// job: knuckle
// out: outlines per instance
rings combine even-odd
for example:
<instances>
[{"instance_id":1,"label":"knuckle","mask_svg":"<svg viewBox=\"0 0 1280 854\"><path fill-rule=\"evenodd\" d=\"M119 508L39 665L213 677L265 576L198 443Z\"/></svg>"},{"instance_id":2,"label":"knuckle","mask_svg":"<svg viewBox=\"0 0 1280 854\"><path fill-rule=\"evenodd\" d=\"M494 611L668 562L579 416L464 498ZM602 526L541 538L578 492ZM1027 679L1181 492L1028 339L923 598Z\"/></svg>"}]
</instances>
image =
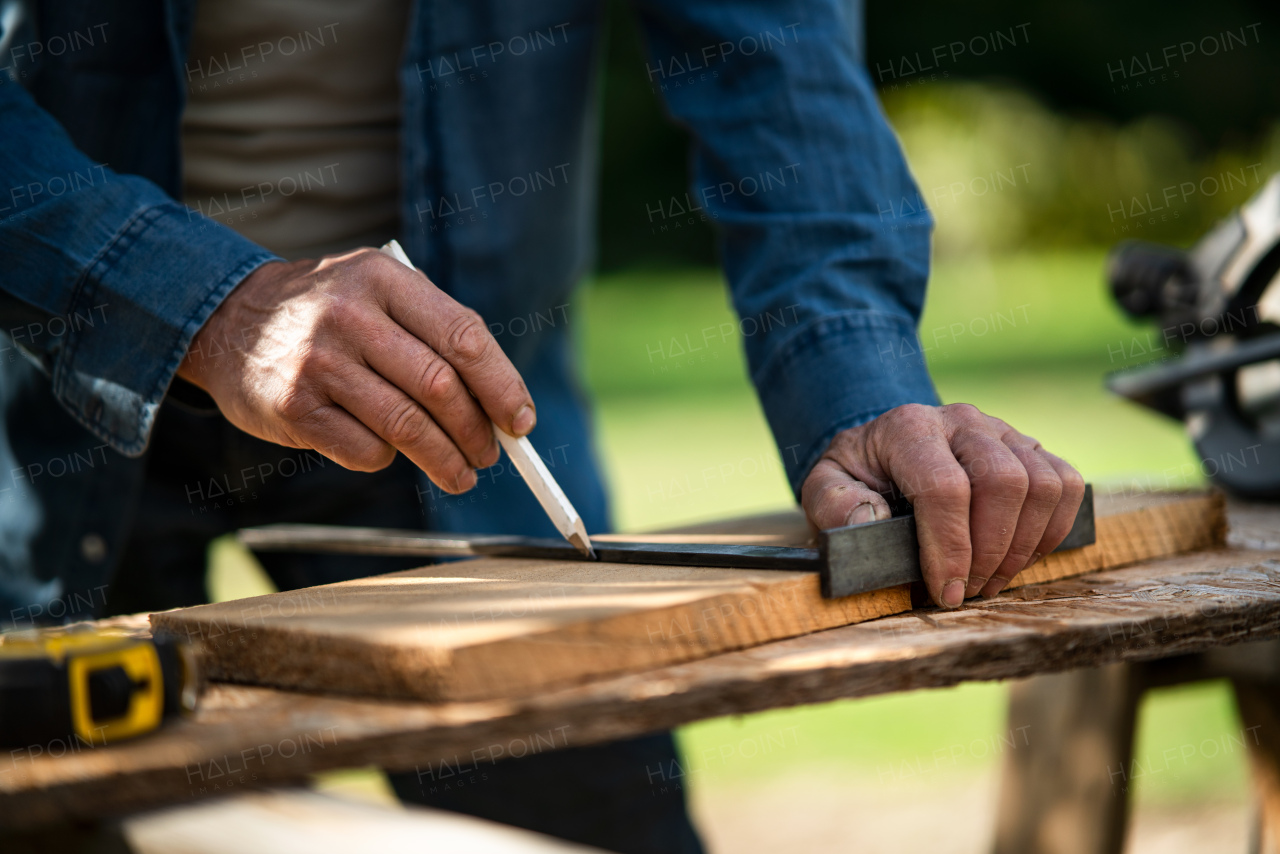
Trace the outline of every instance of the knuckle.
<instances>
[{"instance_id":1,"label":"knuckle","mask_svg":"<svg viewBox=\"0 0 1280 854\"><path fill-rule=\"evenodd\" d=\"M998 475L997 482L1001 491L1014 496L1025 499L1028 493L1030 480L1025 472L1016 473L1009 472Z\"/></svg>"},{"instance_id":2,"label":"knuckle","mask_svg":"<svg viewBox=\"0 0 1280 854\"><path fill-rule=\"evenodd\" d=\"M967 545L967 540L964 544L948 545L936 545L926 551L922 548L922 564L930 569L926 576L927 581L930 577L941 580L942 585L951 577L960 577L967 581L973 556Z\"/></svg>"},{"instance_id":3,"label":"knuckle","mask_svg":"<svg viewBox=\"0 0 1280 854\"><path fill-rule=\"evenodd\" d=\"M480 452L486 449L493 440L493 430L492 423L488 419L478 415L474 415L465 419L459 430L460 434L459 439L462 445Z\"/></svg>"},{"instance_id":4,"label":"knuckle","mask_svg":"<svg viewBox=\"0 0 1280 854\"><path fill-rule=\"evenodd\" d=\"M304 423L313 421L324 405L323 401L308 388L298 385L293 385L284 392L276 403L276 412L279 418L290 423Z\"/></svg>"},{"instance_id":5,"label":"knuckle","mask_svg":"<svg viewBox=\"0 0 1280 854\"><path fill-rule=\"evenodd\" d=\"M367 287L374 291L383 293L395 289L397 280L412 271L397 259L377 249L367 249L361 251L352 261L355 282L367 283L361 287Z\"/></svg>"},{"instance_id":6,"label":"knuckle","mask_svg":"<svg viewBox=\"0 0 1280 854\"><path fill-rule=\"evenodd\" d=\"M359 299L340 297L334 297L326 301L321 316L321 320L323 324L332 328L346 331L362 326L366 321L367 316L365 307Z\"/></svg>"},{"instance_id":7,"label":"knuckle","mask_svg":"<svg viewBox=\"0 0 1280 854\"><path fill-rule=\"evenodd\" d=\"M487 328L478 314L468 309L464 309L449 323L445 339L450 352L464 362L473 363L480 361L488 354L492 340Z\"/></svg>"},{"instance_id":8,"label":"knuckle","mask_svg":"<svg viewBox=\"0 0 1280 854\"><path fill-rule=\"evenodd\" d=\"M309 348L300 361L298 375L295 379L295 384L299 383L304 379L314 381L324 381L340 375L350 364L350 359L343 354L327 346L314 346Z\"/></svg>"},{"instance_id":9,"label":"knuckle","mask_svg":"<svg viewBox=\"0 0 1280 854\"><path fill-rule=\"evenodd\" d=\"M997 436L1002 437L1002 441L1007 440L1011 442L1026 443L1030 446L1034 446L1038 444L1035 440L1022 434L1000 418L978 411L983 422L988 425Z\"/></svg>"},{"instance_id":10,"label":"knuckle","mask_svg":"<svg viewBox=\"0 0 1280 854\"><path fill-rule=\"evenodd\" d=\"M1008 556L1008 551L997 546L988 546L980 550L974 549L972 556L974 564L985 568L989 567L985 573L988 577Z\"/></svg>"},{"instance_id":11,"label":"knuckle","mask_svg":"<svg viewBox=\"0 0 1280 854\"><path fill-rule=\"evenodd\" d=\"M851 428L837 433L830 442L821 459L828 459L838 463L840 459L853 453L858 445L857 435L864 428Z\"/></svg>"},{"instance_id":12,"label":"knuckle","mask_svg":"<svg viewBox=\"0 0 1280 854\"><path fill-rule=\"evenodd\" d=\"M394 447L383 443L369 443L364 447L351 451L351 465L358 471L372 472L384 469L394 460L396 452Z\"/></svg>"},{"instance_id":13,"label":"knuckle","mask_svg":"<svg viewBox=\"0 0 1280 854\"><path fill-rule=\"evenodd\" d=\"M1085 481L1083 476L1073 467L1059 473L1062 489L1062 495L1071 497L1074 500L1078 498L1083 497L1085 489Z\"/></svg>"},{"instance_id":14,"label":"knuckle","mask_svg":"<svg viewBox=\"0 0 1280 854\"><path fill-rule=\"evenodd\" d=\"M520 374L512 369L512 375L498 398L507 402L512 414L522 405L531 400L531 396L525 383Z\"/></svg>"},{"instance_id":15,"label":"knuckle","mask_svg":"<svg viewBox=\"0 0 1280 854\"><path fill-rule=\"evenodd\" d=\"M968 403L955 403L944 406L948 415L966 423L985 422L987 416L975 405Z\"/></svg>"},{"instance_id":16,"label":"knuckle","mask_svg":"<svg viewBox=\"0 0 1280 854\"><path fill-rule=\"evenodd\" d=\"M963 470L957 466L940 469L936 471L929 491L936 500L950 503L954 502L967 501L970 495L970 482Z\"/></svg>"},{"instance_id":17,"label":"knuckle","mask_svg":"<svg viewBox=\"0 0 1280 854\"><path fill-rule=\"evenodd\" d=\"M835 517L838 513L847 487L830 486L822 489L813 501L815 515L824 520Z\"/></svg>"},{"instance_id":18,"label":"knuckle","mask_svg":"<svg viewBox=\"0 0 1280 854\"><path fill-rule=\"evenodd\" d=\"M1007 571L1007 574L1016 574L1030 559L1037 543L1033 542L1029 543L1025 542L1015 542L997 563L996 574Z\"/></svg>"},{"instance_id":19,"label":"knuckle","mask_svg":"<svg viewBox=\"0 0 1280 854\"><path fill-rule=\"evenodd\" d=\"M373 274L383 271L398 271L406 269L400 261L377 249L367 247L356 251L350 261L352 265L358 268L364 273Z\"/></svg>"},{"instance_id":20,"label":"knuckle","mask_svg":"<svg viewBox=\"0 0 1280 854\"><path fill-rule=\"evenodd\" d=\"M993 473L993 479L997 490L1002 493L1024 497L1028 494L1031 478L1025 468L1015 460L1009 463L996 467Z\"/></svg>"},{"instance_id":21,"label":"knuckle","mask_svg":"<svg viewBox=\"0 0 1280 854\"><path fill-rule=\"evenodd\" d=\"M1027 500L1039 504L1054 506L1062 499L1064 486L1062 480L1054 473L1050 471L1031 477L1026 493Z\"/></svg>"},{"instance_id":22,"label":"knuckle","mask_svg":"<svg viewBox=\"0 0 1280 854\"><path fill-rule=\"evenodd\" d=\"M993 579L997 579L1003 584L1007 584L1020 574L1031 560L1035 552L1031 549L1021 551L1013 557L993 575Z\"/></svg>"},{"instance_id":23,"label":"knuckle","mask_svg":"<svg viewBox=\"0 0 1280 854\"><path fill-rule=\"evenodd\" d=\"M988 416L996 427L1000 440L1010 447L1021 449L1031 452L1037 452L1042 450L1041 443L1033 437L1026 435L1015 429L1000 419Z\"/></svg>"},{"instance_id":24,"label":"knuckle","mask_svg":"<svg viewBox=\"0 0 1280 854\"><path fill-rule=\"evenodd\" d=\"M383 438L393 446L400 447L414 445L421 439L426 430L428 419L426 413L413 401L406 399L393 401L381 418Z\"/></svg>"},{"instance_id":25,"label":"knuckle","mask_svg":"<svg viewBox=\"0 0 1280 854\"><path fill-rule=\"evenodd\" d=\"M471 469L461 458L455 458L440 466L437 472L440 485L448 491L453 492L461 492L463 480Z\"/></svg>"},{"instance_id":26,"label":"knuckle","mask_svg":"<svg viewBox=\"0 0 1280 854\"><path fill-rule=\"evenodd\" d=\"M446 360L438 356L434 355L428 359L421 372L419 380L419 386L427 398L433 401L441 402L452 399L461 391L461 383L459 377Z\"/></svg>"},{"instance_id":27,"label":"knuckle","mask_svg":"<svg viewBox=\"0 0 1280 854\"><path fill-rule=\"evenodd\" d=\"M936 422L937 418L936 410L930 406L922 404L904 404L893 409L886 413L887 419L896 424L908 427L923 427L931 425Z\"/></svg>"},{"instance_id":28,"label":"knuckle","mask_svg":"<svg viewBox=\"0 0 1280 854\"><path fill-rule=\"evenodd\" d=\"M882 438L900 447L917 445L931 440L942 435L941 421L937 410L933 407L921 404L905 404L887 412L880 423L883 429Z\"/></svg>"},{"instance_id":29,"label":"knuckle","mask_svg":"<svg viewBox=\"0 0 1280 854\"><path fill-rule=\"evenodd\" d=\"M815 521L826 527L836 527L842 525L848 512L858 504L867 502L869 498L865 495L865 484L827 476L811 477L802 486L802 503Z\"/></svg>"}]
</instances>

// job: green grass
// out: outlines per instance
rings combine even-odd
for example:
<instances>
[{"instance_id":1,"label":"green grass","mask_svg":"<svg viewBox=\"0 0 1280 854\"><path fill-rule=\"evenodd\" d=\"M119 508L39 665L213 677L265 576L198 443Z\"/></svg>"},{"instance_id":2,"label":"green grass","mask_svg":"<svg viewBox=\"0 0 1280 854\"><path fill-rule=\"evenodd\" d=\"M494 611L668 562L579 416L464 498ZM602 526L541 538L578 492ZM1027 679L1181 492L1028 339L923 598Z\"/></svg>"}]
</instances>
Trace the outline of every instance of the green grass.
<instances>
[{"instance_id":1,"label":"green grass","mask_svg":"<svg viewBox=\"0 0 1280 854\"><path fill-rule=\"evenodd\" d=\"M1100 250L992 257L978 256L935 264L919 333L933 370L950 372L996 366L1086 366L1097 374L1150 360L1133 342L1145 340L1147 328L1128 321L1113 306L1102 279L1105 255ZM604 396L650 392L667 396L681 389L750 388L722 276L715 270L654 271L614 274L598 279L576 296L573 308L588 386Z\"/></svg>"},{"instance_id":2,"label":"green grass","mask_svg":"<svg viewBox=\"0 0 1280 854\"><path fill-rule=\"evenodd\" d=\"M611 275L581 290L574 298L572 309L588 386L597 393L609 395L647 393L667 395L679 389L702 389L710 387L750 389L737 336L721 334L720 325L734 321L719 274L715 271L689 270L685 271L639 272ZM702 336L708 330L710 342Z\"/></svg>"},{"instance_id":3,"label":"green grass","mask_svg":"<svg viewBox=\"0 0 1280 854\"><path fill-rule=\"evenodd\" d=\"M746 786L801 770L835 772L891 788L946 783L998 765L1007 752L1035 745L1035 733L1011 728L1005 720L1006 685L993 683L973 683L949 689L889 695L706 721L682 727L678 733L690 785L723 788ZM1118 791L1128 786L1131 796L1157 804L1189 804L1245 797L1248 790L1245 746L1254 736L1240 728L1227 682L1205 682L1151 692L1140 709L1133 764L1108 770Z\"/></svg>"},{"instance_id":4,"label":"green grass","mask_svg":"<svg viewBox=\"0 0 1280 854\"><path fill-rule=\"evenodd\" d=\"M597 417L604 462L617 522L622 530L638 530L787 507L793 503L778 454L758 403L749 390L713 389L698 393L679 391L664 397L651 394L611 395L600 399Z\"/></svg>"},{"instance_id":5,"label":"green grass","mask_svg":"<svg viewBox=\"0 0 1280 854\"><path fill-rule=\"evenodd\" d=\"M754 780L779 776L793 769L834 770L867 778L888 786L916 780L941 779L991 762L1012 744L1025 745L1025 733L1009 733L1003 725L1005 689L1000 684L976 683L943 690L889 695L712 720L683 727L677 733L693 782L717 786L750 785Z\"/></svg>"},{"instance_id":6,"label":"green grass","mask_svg":"<svg viewBox=\"0 0 1280 854\"><path fill-rule=\"evenodd\" d=\"M747 376L738 336L718 334L734 324L722 281L716 271L633 272L604 278L583 291L574 308L587 383L595 394L602 446L619 528L633 530L788 506L792 500L768 429ZM1200 482L1182 426L1109 395L1103 388L1104 373L1151 359L1133 343L1146 340L1146 331L1123 318L1111 305L1101 281L1103 255L1096 251L943 263L936 268L920 333L943 402L969 402L1007 421L1068 460L1094 482L1176 487Z\"/></svg>"},{"instance_id":7,"label":"green grass","mask_svg":"<svg viewBox=\"0 0 1280 854\"><path fill-rule=\"evenodd\" d=\"M1133 764L1127 774L1138 797L1157 802L1189 804L1211 800L1243 799L1248 797L1249 785L1246 745L1255 743L1256 734L1243 730L1237 715L1230 685L1225 680L1192 684L1154 691L1146 695L1140 712Z\"/></svg>"},{"instance_id":8,"label":"green grass","mask_svg":"<svg viewBox=\"0 0 1280 854\"><path fill-rule=\"evenodd\" d=\"M746 375L738 339L702 335L733 322L720 278L713 271L634 272L602 279L575 299L574 311L587 382L594 393L602 453L618 525L633 530L789 506L792 502L771 437ZM1003 418L1068 460L1096 484L1138 481L1141 486L1180 486L1197 480L1194 458L1181 427L1107 395L1101 383L1105 372L1152 357L1134 353L1134 337L1144 333L1113 310L1101 284L1102 253L1083 252L943 263L935 271L921 333L943 401L966 401ZM709 721L681 728L678 736L688 753L692 785L729 786L790 770L832 765L892 786L937 779L988 765L1019 738L1004 725L1004 685L974 684L950 690L918 692ZM1211 756L1212 744L1227 745L1240 735L1227 688L1217 682L1154 693L1143 706L1136 756L1147 773L1132 781L1140 796L1173 803L1243 793L1244 757L1238 748ZM262 593L269 583L234 543L217 543L212 588L219 599ZM693 354L676 355L670 341L686 337L705 348Z\"/></svg>"}]
</instances>

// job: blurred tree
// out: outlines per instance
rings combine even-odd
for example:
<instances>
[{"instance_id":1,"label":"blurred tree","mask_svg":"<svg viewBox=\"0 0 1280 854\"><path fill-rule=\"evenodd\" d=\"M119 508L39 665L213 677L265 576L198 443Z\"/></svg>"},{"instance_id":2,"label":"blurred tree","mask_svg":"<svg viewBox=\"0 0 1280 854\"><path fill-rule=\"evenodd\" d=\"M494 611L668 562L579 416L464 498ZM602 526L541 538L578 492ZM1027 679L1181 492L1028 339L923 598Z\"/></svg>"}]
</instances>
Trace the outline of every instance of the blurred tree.
<instances>
[{"instance_id":1,"label":"blurred tree","mask_svg":"<svg viewBox=\"0 0 1280 854\"><path fill-rule=\"evenodd\" d=\"M1161 190L1163 181L1188 179L1218 167L1224 158L1240 168L1258 159L1268 129L1280 116L1280 5L1271 0L1129 0L1058 0L977 0L963 5L932 0L911 4L867 0L867 63L900 131L910 122L909 152L915 139L929 136L922 118L963 123L973 149L986 147L983 90L952 86L972 80L994 85L990 114L1003 122L991 130L1014 159L994 165L1007 170L1033 156L1041 182L1056 176L1059 192L1050 199L1039 186L1016 216L1027 218L1016 237L1038 243L1109 242L1114 228L1105 211L1127 193ZM707 223L655 235L645 213L659 201L684 194L688 175L688 134L665 119L660 101L650 89L642 40L629 4L612 0L606 60L599 267L604 270L636 266L706 265L715 261L713 235ZM1239 198L1223 196L1200 215L1181 217L1176 228L1149 237L1185 241ZM1016 125L1025 120L1056 142L1019 154ZM969 177L938 170L939 180ZM1055 176L1049 158L1060 160L1064 168ZM1009 90L1023 90L1033 98L1009 97ZM1084 192L1078 180L1092 177L1092 185Z\"/></svg>"},{"instance_id":2,"label":"blurred tree","mask_svg":"<svg viewBox=\"0 0 1280 854\"><path fill-rule=\"evenodd\" d=\"M962 4L939 2L905 4L880 0L867 2L868 67L880 87L894 83L890 67L905 57L929 60L935 47L944 48L938 70L965 79L1003 79L1031 92L1055 110L1096 115L1121 123L1152 113L1173 117L1193 129L1202 144L1215 147L1243 135L1258 134L1280 115L1280 8L1273 0L1126 0L1058 0L975 0ZM993 43L997 32L1006 36L979 56L983 36ZM949 47L960 42L953 60Z\"/></svg>"}]
</instances>

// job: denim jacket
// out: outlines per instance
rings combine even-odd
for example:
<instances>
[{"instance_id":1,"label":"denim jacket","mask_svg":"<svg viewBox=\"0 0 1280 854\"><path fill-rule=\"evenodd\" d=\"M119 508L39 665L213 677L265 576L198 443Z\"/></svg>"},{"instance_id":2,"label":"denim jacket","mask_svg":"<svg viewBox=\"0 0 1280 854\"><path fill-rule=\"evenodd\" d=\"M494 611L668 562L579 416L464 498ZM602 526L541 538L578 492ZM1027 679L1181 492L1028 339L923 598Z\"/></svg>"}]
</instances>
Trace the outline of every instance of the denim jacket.
<instances>
[{"instance_id":1,"label":"denim jacket","mask_svg":"<svg viewBox=\"0 0 1280 854\"><path fill-rule=\"evenodd\" d=\"M250 73L266 52L251 45L213 67L188 55L194 0L108 0L27 4L0 1L4 75L0 75L0 402L0 614L105 583L129 527L150 429L192 337L234 287L272 254L181 204L180 120L188 90L217 76ZM839 0L636 0L649 55L645 72L670 113L694 138L689 195L658 207L700 207L715 224L751 373L794 490L835 434L905 402L936 402L915 335L928 275L930 223L864 68L860 6ZM603 4L590 0L414 2L402 47L401 243L436 284L483 315L530 387L540 412L535 444L571 449L556 475L595 531L609 523L565 326L572 289L591 270ZM551 533L527 490L509 490L499 500L435 508L425 522L433 529Z\"/></svg>"}]
</instances>

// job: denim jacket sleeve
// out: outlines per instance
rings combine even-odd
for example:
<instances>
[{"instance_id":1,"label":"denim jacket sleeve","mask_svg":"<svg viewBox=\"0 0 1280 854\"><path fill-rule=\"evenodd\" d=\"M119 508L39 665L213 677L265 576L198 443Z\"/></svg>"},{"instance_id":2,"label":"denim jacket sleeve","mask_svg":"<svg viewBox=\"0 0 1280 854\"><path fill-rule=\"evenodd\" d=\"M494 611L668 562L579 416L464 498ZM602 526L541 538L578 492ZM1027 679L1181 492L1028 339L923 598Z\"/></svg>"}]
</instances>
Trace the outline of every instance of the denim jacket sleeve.
<instances>
[{"instance_id":1,"label":"denim jacket sleeve","mask_svg":"<svg viewBox=\"0 0 1280 854\"><path fill-rule=\"evenodd\" d=\"M11 342L49 374L56 398L78 421L121 453L135 457L144 451L156 411L194 335L235 285L273 255L225 227L193 213L144 178L116 173L77 150L61 126L18 85L0 73L0 127L4 140L0 166L0 321L1 357L13 357Z\"/></svg>"},{"instance_id":2,"label":"denim jacket sleeve","mask_svg":"<svg viewBox=\"0 0 1280 854\"><path fill-rule=\"evenodd\" d=\"M882 114L861 55L859 4L832 0L805 3L749 0L731 3L643 0L637 4L648 43L648 79L676 120L690 130L694 140L693 183L688 206L701 208L716 228L751 373L795 493L834 435L904 403L937 403L916 334L929 270L931 218L920 198L897 141Z\"/></svg>"}]
</instances>

